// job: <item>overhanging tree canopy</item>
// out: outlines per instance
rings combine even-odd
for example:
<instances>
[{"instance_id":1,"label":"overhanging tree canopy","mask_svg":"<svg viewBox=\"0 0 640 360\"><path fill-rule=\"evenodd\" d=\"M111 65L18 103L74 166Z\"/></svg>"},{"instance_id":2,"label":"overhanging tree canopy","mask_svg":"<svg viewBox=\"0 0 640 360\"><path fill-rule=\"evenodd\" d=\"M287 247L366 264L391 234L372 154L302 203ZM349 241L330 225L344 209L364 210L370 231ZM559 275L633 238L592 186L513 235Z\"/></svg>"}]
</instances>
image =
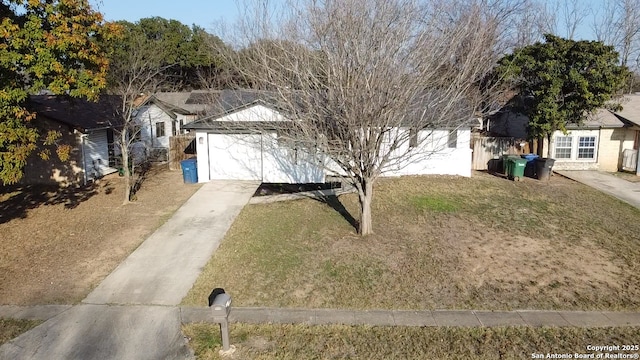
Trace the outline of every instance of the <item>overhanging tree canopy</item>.
<instances>
[{"instance_id":1,"label":"overhanging tree canopy","mask_svg":"<svg viewBox=\"0 0 640 360\"><path fill-rule=\"evenodd\" d=\"M54 143L58 133L39 134L36 128L29 123L35 116L24 107L29 94L45 90L58 94L96 99L106 84L106 75L108 64L99 43L111 37L113 30L110 24L104 22L101 14L92 10L87 0L51 0L47 1L3 0L0 4L0 14L2 18L0 25L0 101L0 180L5 184L15 183L22 178L22 172L28 156L37 149L39 140L47 144ZM61 147L59 153L63 158L68 148ZM40 153L45 159L49 153Z\"/></svg>"},{"instance_id":2,"label":"overhanging tree canopy","mask_svg":"<svg viewBox=\"0 0 640 360\"><path fill-rule=\"evenodd\" d=\"M581 124L587 115L608 104L623 83L627 71L625 67L618 65L618 54L612 47L596 41L574 41L547 34L544 43L539 42L516 50L513 54L506 56L500 60L498 70L501 74L510 79L522 98L521 105L516 110L529 117L529 133L531 137L551 137L555 130L566 132L567 123Z\"/></svg>"}]
</instances>

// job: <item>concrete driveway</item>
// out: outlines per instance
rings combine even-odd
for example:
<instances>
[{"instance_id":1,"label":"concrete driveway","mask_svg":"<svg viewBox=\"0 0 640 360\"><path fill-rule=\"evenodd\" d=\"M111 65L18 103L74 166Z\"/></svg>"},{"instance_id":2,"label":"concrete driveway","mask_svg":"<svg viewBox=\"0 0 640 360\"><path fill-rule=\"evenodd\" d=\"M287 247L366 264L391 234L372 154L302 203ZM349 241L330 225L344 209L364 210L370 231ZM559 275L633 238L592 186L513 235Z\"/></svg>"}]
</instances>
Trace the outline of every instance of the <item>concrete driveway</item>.
<instances>
[{"instance_id":1,"label":"concrete driveway","mask_svg":"<svg viewBox=\"0 0 640 360\"><path fill-rule=\"evenodd\" d=\"M124 261L80 304L65 310L33 329L0 347L0 359L183 359L193 357L181 333L181 314L178 305L191 287L237 216L259 186L259 182L223 181L214 181L205 184L164 224Z\"/></svg>"},{"instance_id":2,"label":"concrete driveway","mask_svg":"<svg viewBox=\"0 0 640 360\"><path fill-rule=\"evenodd\" d=\"M597 171L555 171L556 173L589 186L619 199L639 209L640 209L640 183L634 183L617 177L609 173Z\"/></svg>"}]
</instances>

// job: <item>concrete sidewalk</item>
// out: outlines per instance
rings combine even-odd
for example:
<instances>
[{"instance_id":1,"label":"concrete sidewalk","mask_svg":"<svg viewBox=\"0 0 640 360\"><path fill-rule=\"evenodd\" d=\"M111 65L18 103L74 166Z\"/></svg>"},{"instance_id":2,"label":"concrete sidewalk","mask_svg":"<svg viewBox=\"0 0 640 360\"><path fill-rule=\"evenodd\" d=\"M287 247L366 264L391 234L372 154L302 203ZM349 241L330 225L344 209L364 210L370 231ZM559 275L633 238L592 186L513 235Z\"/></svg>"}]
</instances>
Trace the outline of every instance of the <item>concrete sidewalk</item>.
<instances>
[{"instance_id":1,"label":"concrete sidewalk","mask_svg":"<svg viewBox=\"0 0 640 360\"><path fill-rule=\"evenodd\" d=\"M66 359L88 360L93 359L143 359L147 360L168 359L189 359L193 356L181 332L180 312L178 308L161 306L118 306L96 305L79 305L66 310L0 347L0 359Z\"/></svg>"},{"instance_id":2,"label":"concrete sidewalk","mask_svg":"<svg viewBox=\"0 0 640 360\"><path fill-rule=\"evenodd\" d=\"M640 183L634 183L604 172L596 171L588 171L554 171L557 173L570 179L577 181L621 200L639 209L640 209Z\"/></svg>"},{"instance_id":3,"label":"concrete sidewalk","mask_svg":"<svg viewBox=\"0 0 640 360\"><path fill-rule=\"evenodd\" d=\"M334 309L263 308L235 307L231 309L230 322L253 323L325 325L329 324L385 326L422 326L433 327L438 326L471 327L524 326L589 327L605 327L640 326L640 312L528 310L502 311L474 310L425 310L421 311L403 310L375 310L365 311ZM115 315L119 311L132 311L148 315L157 309L162 314L168 313L174 317L178 316L180 323L213 323L211 309L204 307L179 307L141 306L134 307L82 305L84 314L90 314L93 310ZM47 320L72 311L70 306L45 306L32 307L0 306L0 318L38 319ZM122 328L123 332L127 331L127 324ZM73 307L74 311L80 307Z\"/></svg>"},{"instance_id":4,"label":"concrete sidewalk","mask_svg":"<svg viewBox=\"0 0 640 360\"><path fill-rule=\"evenodd\" d=\"M259 186L259 182L215 181L205 184L165 223L108 276L81 304L73 307L51 306L28 308L0 306L0 317L42 318L45 322L0 347L0 359L150 359L184 359L193 357L181 332L180 309L176 306L188 292L238 214L246 204ZM128 306L111 306L106 304L120 304Z\"/></svg>"}]
</instances>

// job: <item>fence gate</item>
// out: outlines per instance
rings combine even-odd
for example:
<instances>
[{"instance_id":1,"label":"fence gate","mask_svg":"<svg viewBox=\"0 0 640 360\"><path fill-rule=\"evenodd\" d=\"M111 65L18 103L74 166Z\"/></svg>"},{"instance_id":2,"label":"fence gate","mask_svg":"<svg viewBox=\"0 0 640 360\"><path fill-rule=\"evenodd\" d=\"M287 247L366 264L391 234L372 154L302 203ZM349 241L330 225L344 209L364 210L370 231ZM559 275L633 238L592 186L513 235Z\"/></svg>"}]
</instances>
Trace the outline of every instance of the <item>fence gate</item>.
<instances>
[{"instance_id":1,"label":"fence gate","mask_svg":"<svg viewBox=\"0 0 640 360\"><path fill-rule=\"evenodd\" d=\"M492 170L493 163L504 154L517 154L521 152L517 146L515 138L509 137L475 137L473 140L473 155L472 166L473 170Z\"/></svg>"},{"instance_id":2,"label":"fence gate","mask_svg":"<svg viewBox=\"0 0 640 360\"><path fill-rule=\"evenodd\" d=\"M181 169L180 161L195 157L195 136L189 135L177 135L169 138L170 142L169 157L169 166L171 170L177 170Z\"/></svg>"}]
</instances>

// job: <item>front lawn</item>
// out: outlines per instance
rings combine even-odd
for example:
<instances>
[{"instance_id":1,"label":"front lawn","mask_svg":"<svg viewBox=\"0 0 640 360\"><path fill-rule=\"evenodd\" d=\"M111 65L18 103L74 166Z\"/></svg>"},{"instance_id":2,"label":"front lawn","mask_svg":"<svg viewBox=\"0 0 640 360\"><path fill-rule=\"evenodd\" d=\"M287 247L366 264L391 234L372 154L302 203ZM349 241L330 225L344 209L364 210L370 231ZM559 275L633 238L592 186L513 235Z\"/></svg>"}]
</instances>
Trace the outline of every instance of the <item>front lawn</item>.
<instances>
[{"instance_id":1,"label":"front lawn","mask_svg":"<svg viewBox=\"0 0 640 360\"><path fill-rule=\"evenodd\" d=\"M189 294L183 304L204 306L212 287L223 287L232 295L235 306L371 309L494 309L639 310L640 300L640 210L578 183L556 176L546 183L530 179L518 183L481 173L474 173L472 178L435 176L382 179L377 182L373 205L374 235L360 239L347 218L334 209L342 205L357 219L357 197L353 194L341 196L339 202L329 201L333 206L312 199L248 206L243 210Z\"/></svg>"},{"instance_id":2,"label":"front lawn","mask_svg":"<svg viewBox=\"0 0 640 360\"><path fill-rule=\"evenodd\" d=\"M532 359L534 353L546 358L547 354L571 354L574 359L576 354L603 354L603 358L608 354L638 354L638 351L596 351L588 349L587 345L610 345L637 344L640 328L629 327L615 328L542 328L520 327L486 328L459 328L338 326L266 325L231 324L230 342L237 348L233 358L242 359L463 359ZM188 337L198 359L219 359L220 339L219 329L216 325L190 324L183 327L184 334Z\"/></svg>"}]
</instances>

